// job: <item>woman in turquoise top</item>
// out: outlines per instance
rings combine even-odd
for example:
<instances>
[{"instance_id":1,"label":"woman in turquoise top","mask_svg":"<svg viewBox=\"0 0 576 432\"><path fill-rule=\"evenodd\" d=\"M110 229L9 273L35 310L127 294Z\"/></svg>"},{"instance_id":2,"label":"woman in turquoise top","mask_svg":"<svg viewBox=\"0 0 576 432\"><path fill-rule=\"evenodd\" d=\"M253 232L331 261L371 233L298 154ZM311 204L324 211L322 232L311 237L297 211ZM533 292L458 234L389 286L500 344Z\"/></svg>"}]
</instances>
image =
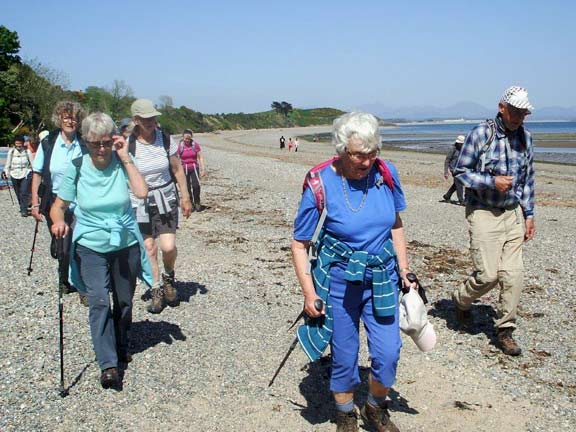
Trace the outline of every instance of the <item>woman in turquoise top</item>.
<instances>
[{"instance_id":1,"label":"woman in turquoise top","mask_svg":"<svg viewBox=\"0 0 576 432\"><path fill-rule=\"evenodd\" d=\"M348 113L334 120L333 141L339 157L315 170L315 177L321 180L326 213L316 247L318 257L308 272L308 251L321 216L318 204L319 196L313 184L303 194L295 221L292 245L293 262L304 298L304 310L311 319L307 325L299 328L298 335L301 346L311 359L318 358L330 342L332 357L332 369L330 385L337 407L337 431L358 431L357 416L353 399L354 389L360 382L358 367L359 335L359 320L363 321L366 331L371 362L367 402L361 410L362 416L373 430L394 432L398 430L390 418L385 403L387 394L394 381L401 347L399 328L398 288L400 283L415 288L405 277L409 271L404 230L400 212L407 208L396 168L390 163L377 159L381 147L377 118L367 113ZM320 297L324 302L324 309L318 312L313 304ZM313 326L320 323L320 330Z\"/></svg>"},{"instance_id":2,"label":"woman in turquoise top","mask_svg":"<svg viewBox=\"0 0 576 432\"><path fill-rule=\"evenodd\" d=\"M65 222L65 212L71 202L76 201L75 215L76 223L72 237L70 279L74 286L87 294L89 306L89 318L93 344L97 359L102 372L100 380L104 388L121 389L121 379L118 369L119 363L127 363L132 360L128 350L128 334L132 319L132 301L138 276L150 285L152 281L150 266L131 206L128 186L137 197L146 197L148 190L146 183L136 168L128 151L128 145L122 136L112 134L116 127L108 114L92 113L82 123L82 133L89 153L72 161L64 176L50 214L53 223L51 230L56 239L70 234L70 228ZM109 305L112 292L113 310Z\"/></svg>"}]
</instances>

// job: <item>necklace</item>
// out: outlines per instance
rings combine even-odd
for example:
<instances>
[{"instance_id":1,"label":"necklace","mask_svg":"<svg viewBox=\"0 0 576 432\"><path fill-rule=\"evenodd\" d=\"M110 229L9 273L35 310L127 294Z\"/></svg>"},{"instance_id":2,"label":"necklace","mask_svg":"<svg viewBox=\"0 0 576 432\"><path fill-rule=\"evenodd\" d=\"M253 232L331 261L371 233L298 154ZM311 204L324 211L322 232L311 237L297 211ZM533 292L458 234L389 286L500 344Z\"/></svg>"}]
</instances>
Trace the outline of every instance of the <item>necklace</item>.
<instances>
[{"instance_id":1,"label":"necklace","mask_svg":"<svg viewBox=\"0 0 576 432\"><path fill-rule=\"evenodd\" d=\"M364 206L367 198L368 186L369 175L366 176L365 184L363 190L363 194L362 199L360 204L357 208L353 208L349 200L347 189L348 189L347 182L344 176L341 177L342 184L342 188L344 196L345 202L349 210L355 213L359 212Z\"/></svg>"}]
</instances>

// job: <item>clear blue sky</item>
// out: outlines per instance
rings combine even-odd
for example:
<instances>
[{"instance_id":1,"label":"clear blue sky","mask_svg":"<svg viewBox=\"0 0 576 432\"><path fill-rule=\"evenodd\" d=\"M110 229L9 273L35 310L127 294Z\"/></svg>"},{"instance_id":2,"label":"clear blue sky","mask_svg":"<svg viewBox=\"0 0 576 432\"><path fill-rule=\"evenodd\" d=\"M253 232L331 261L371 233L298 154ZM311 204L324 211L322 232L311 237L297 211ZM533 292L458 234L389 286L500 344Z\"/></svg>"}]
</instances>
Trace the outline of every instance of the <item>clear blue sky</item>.
<instances>
[{"instance_id":1,"label":"clear blue sky","mask_svg":"<svg viewBox=\"0 0 576 432\"><path fill-rule=\"evenodd\" d=\"M528 88L534 106L576 106L576 1L564 1L382 1L299 0L285 1L140 1L19 0L2 2L0 23L19 33L23 58L35 58L67 75L70 89L84 89L89 85L108 86L116 79L125 80L138 96L157 100L160 95L172 96L176 106L184 105L203 112L255 112L269 109L271 101L287 100L297 107L329 106L347 109L369 103L381 103L387 106L432 105L445 106L467 100L492 108L507 85L519 84Z\"/></svg>"}]
</instances>

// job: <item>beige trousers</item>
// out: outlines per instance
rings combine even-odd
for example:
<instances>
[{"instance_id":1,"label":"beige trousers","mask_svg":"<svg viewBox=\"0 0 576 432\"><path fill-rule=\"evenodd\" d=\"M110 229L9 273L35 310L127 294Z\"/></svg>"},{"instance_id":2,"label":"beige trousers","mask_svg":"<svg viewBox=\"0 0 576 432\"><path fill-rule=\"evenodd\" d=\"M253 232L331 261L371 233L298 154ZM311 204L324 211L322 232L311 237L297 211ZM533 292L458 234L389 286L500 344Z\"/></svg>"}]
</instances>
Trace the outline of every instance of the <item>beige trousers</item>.
<instances>
[{"instance_id":1,"label":"beige trousers","mask_svg":"<svg viewBox=\"0 0 576 432\"><path fill-rule=\"evenodd\" d=\"M511 210L471 208L469 205L466 209L466 218L468 223L470 238L470 250L474 271L461 286L454 291L453 298L458 308L464 310L468 310L472 302L485 294L499 284L500 290L500 295L495 324L496 328L515 328L516 314L523 283L523 268L522 247L524 242L525 222L520 205Z\"/></svg>"}]
</instances>

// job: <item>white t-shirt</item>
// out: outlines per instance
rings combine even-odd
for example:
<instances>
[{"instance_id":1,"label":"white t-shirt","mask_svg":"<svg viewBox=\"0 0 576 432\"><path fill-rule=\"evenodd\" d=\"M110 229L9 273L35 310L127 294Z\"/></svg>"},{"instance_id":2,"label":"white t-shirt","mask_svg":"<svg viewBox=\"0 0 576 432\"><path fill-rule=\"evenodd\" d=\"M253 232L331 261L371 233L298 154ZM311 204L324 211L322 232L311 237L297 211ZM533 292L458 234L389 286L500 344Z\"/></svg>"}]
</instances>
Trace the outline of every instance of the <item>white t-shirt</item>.
<instances>
[{"instance_id":1,"label":"white t-shirt","mask_svg":"<svg viewBox=\"0 0 576 432\"><path fill-rule=\"evenodd\" d=\"M169 169L169 161L163 144L162 131L156 130L155 142L152 144L142 143L137 140L135 142L135 155L134 160L137 168L144 178L149 188L148 201L149 205L156 205L152 189L158 188L165 185L169 184L172 180ZM174 182L168 186L160 188L168 201L172 202L176 202L175 187ZM177 143L171 139L169 152L170 156L174 156L177 152ZM137 207L140 201L131 192L130 196L133 207Z\"/></svg>"}]
</instances>

